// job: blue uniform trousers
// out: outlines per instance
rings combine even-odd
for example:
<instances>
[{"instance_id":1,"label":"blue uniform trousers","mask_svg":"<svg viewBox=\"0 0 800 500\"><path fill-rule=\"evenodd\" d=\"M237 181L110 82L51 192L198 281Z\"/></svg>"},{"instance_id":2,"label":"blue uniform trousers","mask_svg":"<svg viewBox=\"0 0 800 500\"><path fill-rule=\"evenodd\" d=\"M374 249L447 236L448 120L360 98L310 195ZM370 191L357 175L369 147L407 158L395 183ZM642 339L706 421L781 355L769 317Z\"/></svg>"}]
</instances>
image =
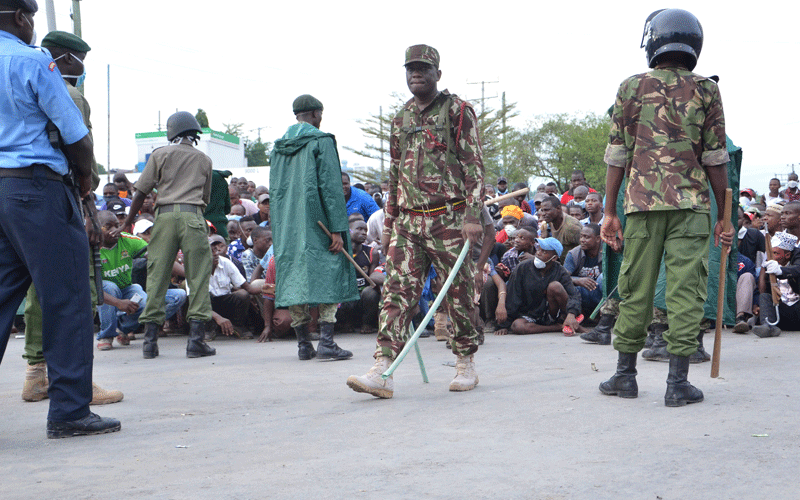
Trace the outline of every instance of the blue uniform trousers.
<instances>
[{"instance_id":1,"label":"blue uniform trousers","mask_svg":"<svg viewBox=\"0 0 800 500\"><path fill-rule=\"evenodd\" d=\"M80 212L74 197L64 183L44 178L45 166L36 166L33 179L0 177L0 361L6 348L14 316L32 280L38 292L43 314L43 353L48 366L50 385L48 391L50 402L48 419L54 421L70 421L87 416L92 395L93 329L89 287L88 242Z\"/></svg>"}]
</instances>

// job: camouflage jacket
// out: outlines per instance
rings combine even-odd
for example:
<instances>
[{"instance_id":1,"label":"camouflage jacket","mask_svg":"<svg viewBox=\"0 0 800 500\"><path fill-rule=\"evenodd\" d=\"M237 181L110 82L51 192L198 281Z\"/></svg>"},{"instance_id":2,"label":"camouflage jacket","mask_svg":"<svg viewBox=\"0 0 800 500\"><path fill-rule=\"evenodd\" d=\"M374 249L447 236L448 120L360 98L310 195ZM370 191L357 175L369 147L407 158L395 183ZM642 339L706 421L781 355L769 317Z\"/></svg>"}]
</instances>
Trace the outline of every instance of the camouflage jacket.
<instances>
[{"instance_id":1,"label":"camouflage jacket","mask_svg":"<svg viewBox=\"0 0 800 500\"><path fill-rule=\"evenodd\" d=\"M425 110L419 110L413 98L409 100L393 120L390 142L391 159L388 197L384 208L386 215L384 225L391 227L401 208L423 208L441 206L449 201L466 199L465 222L480 224L484 184L484 170L478 133L476 114L470 104L443 90ZM445 112L442 107L449 105L449 120L443 119ZM446 124L447 120L451 125L448 131Z\"/></svg>"},{"instance_id":2,"label":"camouflage jacket","mask_svg":"<svg viewBox=\"0 0 800 500\"><path fill-rule=\"evenodd\" d=\"M704 167L728 164L723 108L718 88L714 81L680 68L664 68L629 77L620 85L614 105L609 141L605 154L605 161L609 166L625 168L628 182L625 194L625 213L662 210L689 209L706 212L710 209L709 184Z\"/></svg>"}]
</instances>

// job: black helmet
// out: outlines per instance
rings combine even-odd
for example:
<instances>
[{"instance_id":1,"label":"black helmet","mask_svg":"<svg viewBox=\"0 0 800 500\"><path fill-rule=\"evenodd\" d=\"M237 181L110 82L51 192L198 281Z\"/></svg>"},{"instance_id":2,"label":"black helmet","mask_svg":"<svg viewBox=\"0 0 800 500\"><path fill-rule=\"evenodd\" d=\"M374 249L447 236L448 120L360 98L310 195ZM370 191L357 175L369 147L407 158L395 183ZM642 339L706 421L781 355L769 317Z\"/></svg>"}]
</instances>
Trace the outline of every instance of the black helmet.
<instances>
[{"instance_id":1,"label":"black helmet","mask_svg":"<svg viewBox=\"0 0 800 500\"><path fill-rule=\"evenodd\" d=\"M185 135L186 132L193 131L201 133L201 128L196 118L191 113L184 111L179 111L170 116L167 121L167 137L170 142L174 140L177 136Z\"/></svg>"},{"instance_id":2,"label":"black helmet","mask_svg":"<svg viewBox=\"0 0 800 500\"><path fill-rule=\"evenodd\" d=\"M693 70L701 51L703 42L703 33L701 24L694 15L687 11L679 9L664 9L654 12L648 17L645 24L641 47L645 47L648 64L650 68L656 67L658 56L668 52L680 52L687 55L688 70Z\"/></svg>"}]
</instances>

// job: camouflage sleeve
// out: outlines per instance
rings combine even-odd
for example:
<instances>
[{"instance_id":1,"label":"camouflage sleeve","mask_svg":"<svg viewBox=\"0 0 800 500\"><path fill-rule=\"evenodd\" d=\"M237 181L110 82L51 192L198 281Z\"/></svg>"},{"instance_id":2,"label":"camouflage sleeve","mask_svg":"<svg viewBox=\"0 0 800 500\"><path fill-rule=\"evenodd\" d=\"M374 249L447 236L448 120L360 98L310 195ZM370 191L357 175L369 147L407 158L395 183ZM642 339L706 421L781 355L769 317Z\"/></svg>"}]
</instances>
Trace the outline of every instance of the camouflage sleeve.
<instances>
[{"instance_id":1,"label":"camouflage sleeve","mask_svg":"<svg viewBox=\"0 0 800 500\"><path fill-rule=\"evenodd\" d=\"M624 82L618 90L613 108L609 137L609 141L604 156L604 162L608 165L618 167L626 167L628 153L624 138L624 123L623 119L622 96Z\"/></svg>"},{"instance_id":2,"label":"camouflage sleeve","mask_svg":"<svg viewBox=\"0 0 800 500\"><path fill-rule=\"evenodd\" d=\"M703 135L702 139L703 149L701 160L702 165L709 167L727 164L729 160L729 156L727 152L726 141L724 114L721 97L717 85L712 82L708 82L712 84L711 98L707 109L703 131Z\"/></svg>"},{"instance_id":3,"label":"camouflage sleeve","mask_svg":"<svg viewBox=\"0 0 800 500\"><path fill-rule=\"evenodd\" d=\"M462 166L463 172L464 192L466 200L465 222L473 224L480 224L480 217L483 206L484 180L484 170L480 140L478 132L477 117L471 105L458 99L454 103L459 109L454 118L453 124L459 141L456 146L458 158ZM463 111L461 109L461 102L464 102Z\"/></svg>"},{"instance_id":4,"label":"camouflage sleeve","mask_svg":"<svg viewBox=\"0 0 800 500\"><path fill-rule=\"evenodd\" d=\"M399 140L399 130L397 124L397 116L392 123L390 139L390 163L388 185L388 194L384 208L385 217L384 222L384 226L391 229L395 218L399 215L399 208L397 204L398 181L400 161Z\"/></svg>"}]
</instances>

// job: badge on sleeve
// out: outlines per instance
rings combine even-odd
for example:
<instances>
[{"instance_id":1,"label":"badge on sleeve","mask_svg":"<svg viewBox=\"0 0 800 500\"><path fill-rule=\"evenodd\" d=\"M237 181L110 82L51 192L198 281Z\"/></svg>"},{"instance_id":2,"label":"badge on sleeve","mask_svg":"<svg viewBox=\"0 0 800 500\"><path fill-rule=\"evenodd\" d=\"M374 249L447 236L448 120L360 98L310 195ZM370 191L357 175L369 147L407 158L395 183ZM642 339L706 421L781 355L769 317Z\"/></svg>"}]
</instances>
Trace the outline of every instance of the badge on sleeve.
<instances>
[{"instance_id":1,"label":"badge on sleeve","mask_svg":"<svg viewBox=\"0 0 800 500\"><path fill-rule=\"evenodd\" d=\"M56 67L56 63L53 61L52 60L49 64L48 68L52 73Z\"/></svg>"}]
</instances>

